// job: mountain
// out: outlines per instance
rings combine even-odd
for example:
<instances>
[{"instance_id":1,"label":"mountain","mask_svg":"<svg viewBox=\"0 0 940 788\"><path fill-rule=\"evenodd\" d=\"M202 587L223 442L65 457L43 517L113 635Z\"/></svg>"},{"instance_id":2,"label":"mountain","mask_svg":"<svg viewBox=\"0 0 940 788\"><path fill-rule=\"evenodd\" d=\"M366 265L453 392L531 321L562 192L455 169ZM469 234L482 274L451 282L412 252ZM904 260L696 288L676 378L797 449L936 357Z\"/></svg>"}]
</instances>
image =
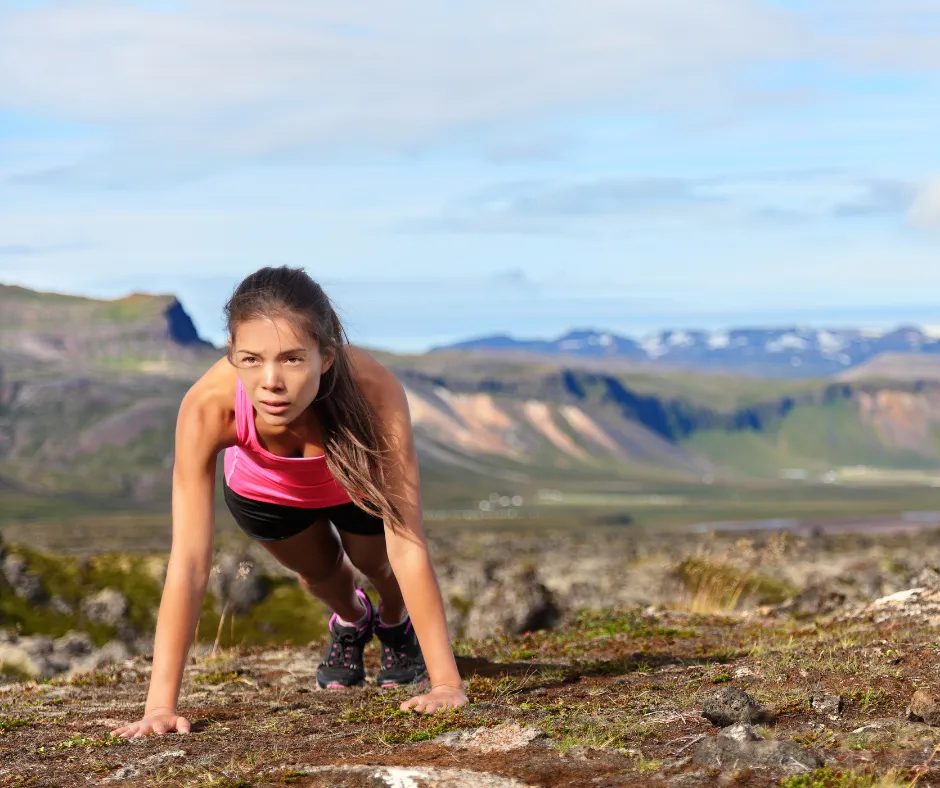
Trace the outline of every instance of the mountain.
<instances>
[{"instance_id":1,"label":"mountain","mask_svg":"<svg viewBox=\"0 0 940 788\"><path fill-rule=\"evenodd\" d=\"M916 381L921 380L940 381L940 355L933 355L913 353L884 353L838 375L838 379L851 381L881 379L879 380Z\"/></svg>"},{"instance_id":2,"label":"mountain","mask_svg":"<svg viewBox=\"0 0 940 788\"><path fill-rule=\"evenodd\" d=\"M828 376L856 367L884 353L903 354L940 355L940 333L910 326L902 326L890 331L854 329L818 329L795 327L769 328L745 328L714 332L674 330L664 331L638 340L591 330L576 330L554 340L517 340L504 335L485 337L434 348L431 352L462 351L497 352L540 356L544 355L629 362L676 369L722 371L767 377L800 378Z\"/></svg>"},{"instance_id":3,"label":"mountain","mask_svg":"<svg viewBox=\"0 0 940 788\"><path fill-rule=\"evenodd\" d=\"M73 370L85 366L101 366L126 370L176 372L187 376L206 360L218 356L218 351L209 343L200 338L191 319L175 296L136 294L110 301L51 293L41 293L20 287L0 285L0 351L6 364L37 370L46 367L57 369L63 365Z\"/></svg>"},{"instance_id":4,"label":"mountain","mask_svg":"<svg viewBox=\"0 0 940 788\"><path fill-rule=\"evenodd\" d=\"M373 352L403 382L408 398L422 470L422 487L428 507L459 507L494 489L635 489L638 483L701 485L702 479L732 485L758 479L778 483L782 474L797 472L814 481L856 466L924 475L940 464L940 382L928 379L890 380L881 375L851 381L832 378L766 379L701 371L675 371L649 364L619 366L615 357L580 358L560 354L522 355L477 350L408 355ZM0 292L0 470L3 517L26 517L39 510L95 511L97 507L165 507L169 499L175 420L181 398L192 383L223 352L200 339L181 304L171 296L135 296L111 302L4 288ZM591 334L580 336L590 346Z\"/></svg>"}]
</instances>

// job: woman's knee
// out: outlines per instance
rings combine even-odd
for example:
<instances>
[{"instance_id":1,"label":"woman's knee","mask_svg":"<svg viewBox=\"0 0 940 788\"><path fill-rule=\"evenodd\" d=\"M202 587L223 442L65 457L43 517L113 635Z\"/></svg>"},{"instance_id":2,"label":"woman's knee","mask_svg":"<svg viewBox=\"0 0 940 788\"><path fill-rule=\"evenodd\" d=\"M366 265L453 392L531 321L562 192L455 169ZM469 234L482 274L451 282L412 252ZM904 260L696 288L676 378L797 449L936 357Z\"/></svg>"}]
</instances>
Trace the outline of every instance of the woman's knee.
<instances>
[{"instance_id":1,"label":"woman's knee","mask_svg":"<svg viewBox=\"0 0 940 788\"><path fill-rule=\"evenodd\" d=\"M352 564L360 573L369 578L382 579L391 576L393 572L389 562L384 538L372 536L366 537L358 537L350 539L348 535L342 534L344 548Z\"/></svg>"},{"instance_id":2,"label":"woman's knee","mask_svg":"<svg viewBox=\"0 0 940 788\"><path fill-rule=\"evenodd\" d=\"M334 581L345 569L345 556L342 550L338 550L331 560L325 560L310 564L296 572L298 578L304 585L313 586Z\"/></svg>"}]
</instances>

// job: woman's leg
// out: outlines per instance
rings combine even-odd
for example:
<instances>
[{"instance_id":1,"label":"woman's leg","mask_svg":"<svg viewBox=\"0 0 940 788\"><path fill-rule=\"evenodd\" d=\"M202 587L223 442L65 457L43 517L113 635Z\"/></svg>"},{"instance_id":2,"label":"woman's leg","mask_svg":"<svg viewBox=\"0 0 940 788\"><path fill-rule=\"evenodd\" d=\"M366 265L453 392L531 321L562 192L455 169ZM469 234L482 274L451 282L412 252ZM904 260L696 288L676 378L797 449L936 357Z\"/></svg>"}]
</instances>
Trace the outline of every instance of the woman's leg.
<instances>
[{"instance_id":1,"label":"woman's leg","mask_svg":"<svg viewBox=\"0 0 940 788\"><path fill-rule=\"evenodd\" d=\"M404 619L405 607L398 581L393 572L389 563L384 535L363 535L340 531L339 536L346 554L354 567L369 580L378 592L382 601L382 623L395 624Z\"/></svg>"},{"instance_id":2,"label":"woman's leg","mask_svg":"<svg viewBox=\"0 0 940 788\"><path fill-rule=\"evenodd\" d=\"M284 566L296 573L301 584L343 620L350 622L358 621L366 611L355 591L355 577L352 566L344 550L344 544L336 530L328 520L319 520L301 533L283 540L258 542Z\"/></svg>"}]
</instances>

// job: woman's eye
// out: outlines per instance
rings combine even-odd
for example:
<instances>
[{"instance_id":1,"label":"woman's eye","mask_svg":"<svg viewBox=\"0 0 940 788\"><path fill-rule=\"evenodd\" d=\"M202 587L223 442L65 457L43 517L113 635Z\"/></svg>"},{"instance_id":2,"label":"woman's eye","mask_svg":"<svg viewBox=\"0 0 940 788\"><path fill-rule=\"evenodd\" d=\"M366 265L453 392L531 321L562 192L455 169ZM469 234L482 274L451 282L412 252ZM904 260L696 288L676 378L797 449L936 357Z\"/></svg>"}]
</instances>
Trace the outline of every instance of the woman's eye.
<instances>
[{"instance_id":1,"label":"woman's eye","mask_svg":"<svg viewBox=\"0 0 940 788\"><path fill-rule=\"evenodd\" d=\"M305 360L301 357L290 357L286 360L290 363L301 363Z\"/></svg>"}]
</instances>

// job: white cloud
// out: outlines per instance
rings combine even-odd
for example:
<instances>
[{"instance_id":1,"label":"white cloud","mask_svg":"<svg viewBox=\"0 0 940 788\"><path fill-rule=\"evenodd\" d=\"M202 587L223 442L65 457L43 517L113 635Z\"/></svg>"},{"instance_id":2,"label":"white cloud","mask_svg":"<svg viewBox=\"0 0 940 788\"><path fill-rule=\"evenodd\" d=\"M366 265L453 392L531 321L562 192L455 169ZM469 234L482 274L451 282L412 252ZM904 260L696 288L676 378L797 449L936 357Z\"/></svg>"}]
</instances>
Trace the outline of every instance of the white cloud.
<instances>
[{"instance_id":1,"label":"white cloud","mask_svg":"<svg viewBox=\"0 0 940 788\"><path fill-rule=\"evenodd\" d=\"M940 229L940 176L935 176L924 184L914 201L908 214L908 219L914 226L926 229Z\"/></svg>"},{"instance_id":2,"label":"white cloud","mask_svg":"<svg viewBox=\"0 0 940 788\"><path fill-rule=\"evenodd\" d=\"M564 0L452 3L441 0L362 0L356 3L225 0L197 0L178 11L157 11L119 0L53 2L29 11L0 11L0 104L85 122L118 126L129 139L147 147L240 156L363 144L396 151L435 142L448 132L519 120L570 108L672 109L719 104L734 95L734 72L745 63L785 58L800 50L802 35L793 17L754 0L711 0L705 4L678 0L591 0L577 4Z\"/></svg>"}]
</instances>

